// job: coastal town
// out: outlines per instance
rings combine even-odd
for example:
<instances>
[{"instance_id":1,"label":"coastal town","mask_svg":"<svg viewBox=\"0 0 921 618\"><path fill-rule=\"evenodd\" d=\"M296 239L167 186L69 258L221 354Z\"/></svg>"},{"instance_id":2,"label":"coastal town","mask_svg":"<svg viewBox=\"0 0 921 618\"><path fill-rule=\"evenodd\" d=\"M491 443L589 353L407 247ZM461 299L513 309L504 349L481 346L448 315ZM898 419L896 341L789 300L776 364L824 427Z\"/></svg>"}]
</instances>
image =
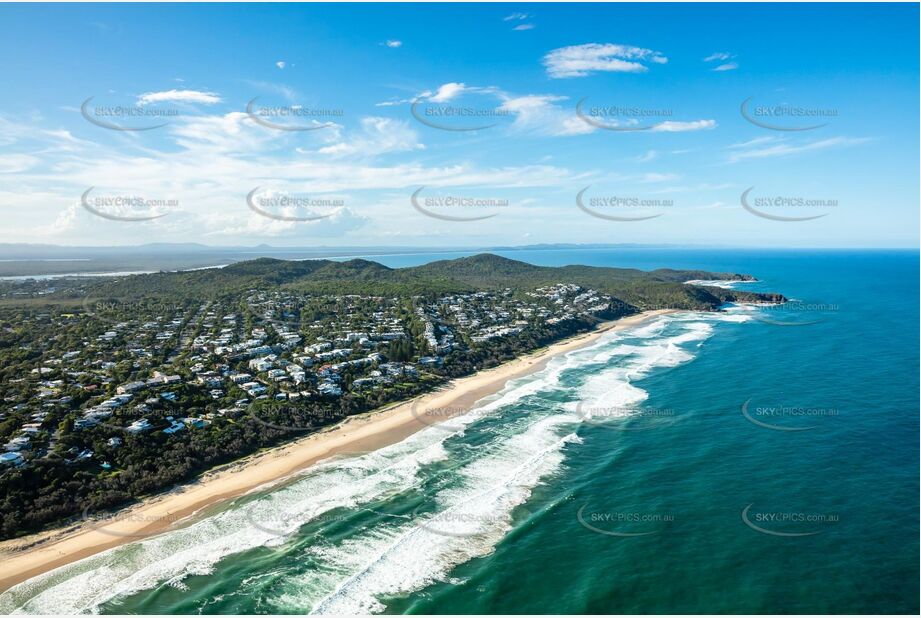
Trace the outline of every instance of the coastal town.
<instances>
[{"instance_id":1,"label":"coastal town","mask_svg":"<svg viewBox=\"0 0 921 618\"><path fill-rule=\"evenodd\" d=\"M26 368L3 385L0 427L3 449L0 460L5 469L27 466L44 459L96 474L114 474L119 470L122 448L157 434L178 442L191 432L218 432L248 416L261 403L286 404L285 410L336 409L341 399L397 400L461 372L451 370L478 349L491 348L540 328L581 325L609 314L614 298L577 285L563 283L517 294L510 289L446 295L430 299L352 295L324 296L251 290L234 302L205 301L197 304L131 303L83 303L80 310L44 308L21 316L17 328L43 334L17 346L15 354ZM16 330L8 316L3 321L4 338L15 341Z\"/></svg>"}]
</instances>

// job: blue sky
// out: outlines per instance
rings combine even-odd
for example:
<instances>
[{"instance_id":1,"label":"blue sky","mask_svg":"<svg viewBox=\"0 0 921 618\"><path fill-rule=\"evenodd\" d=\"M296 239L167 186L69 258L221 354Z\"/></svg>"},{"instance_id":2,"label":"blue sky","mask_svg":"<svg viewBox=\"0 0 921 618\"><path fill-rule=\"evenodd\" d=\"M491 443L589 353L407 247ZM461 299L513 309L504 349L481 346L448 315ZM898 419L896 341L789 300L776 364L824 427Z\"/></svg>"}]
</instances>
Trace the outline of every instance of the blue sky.
<instances>
[{"instance_id":1,"label":"blue sky","mask_svg":"<svg viewBox=\"0 0 921 618\"><path fill-rule=\"evenodd\" d=\"M658 243L776 247L917 247L919 220L918 5L666 5L488 4L466 5L204 5L0 5L0 79L5 93L0 109L0 207L7 211L0 242L100 245L195 241L208 244L470 246L546 243ZM127 206L112 200L121 195L141 199Z\"/></svg>"}]
</instances>

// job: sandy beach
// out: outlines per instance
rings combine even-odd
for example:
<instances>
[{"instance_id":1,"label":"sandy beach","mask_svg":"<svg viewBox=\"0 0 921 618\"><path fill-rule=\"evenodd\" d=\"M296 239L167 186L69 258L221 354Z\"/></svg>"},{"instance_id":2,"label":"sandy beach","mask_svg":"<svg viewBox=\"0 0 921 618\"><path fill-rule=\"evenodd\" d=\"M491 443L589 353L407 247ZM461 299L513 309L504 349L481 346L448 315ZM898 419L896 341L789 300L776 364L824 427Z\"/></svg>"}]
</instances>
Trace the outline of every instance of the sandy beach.
<instances>
[{"instance_id":1,"label":"sandy beach","mask_svg":"<svg viewBox=\"0 0 921 618\"><path fill-rule=\"evenodd\" d=\"M431 423L420 419L421 409L467 409L477 401L502 389L509 380L527 375L543 368L552 357L591 344L604 333L635 326L670 309L646 312L615 321L602 323L591 332L569 338L494 368L452 381L443 388L411 400L352 417L327 429L279 447L268 449L204 474L196 480L122 510L103 521L83 521L66 527L0 543L0 591L40 574L117 546L160 533L189 522L207 511L247 493L279 483L321 460L337 455L364 453L399 441Z\"/></svg>"}]
</instances>

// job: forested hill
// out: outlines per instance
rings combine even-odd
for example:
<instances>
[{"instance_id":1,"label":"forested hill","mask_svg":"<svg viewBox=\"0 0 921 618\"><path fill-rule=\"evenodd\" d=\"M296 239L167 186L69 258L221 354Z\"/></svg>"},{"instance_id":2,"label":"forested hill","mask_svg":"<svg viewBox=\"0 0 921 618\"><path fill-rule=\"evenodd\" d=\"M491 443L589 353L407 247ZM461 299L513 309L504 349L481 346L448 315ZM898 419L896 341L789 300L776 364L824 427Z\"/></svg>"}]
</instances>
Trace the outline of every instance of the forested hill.
<instances>
[{"instance_id":1,"label":"forested hill","mask_svg":"<svg viewBox=\"0 0 921 618\"><path fill-rule=\"evenodd\" d=\"M785 300L781 294L762 294L684 284L690 280L720 280L751 281L753 276L745 274L663 269L653 271L574 265L559 267L538 266L492 254L481 254L473 256L434 262L415 267L393 269L372 261L357 259L345 261L317 260L290 261L266 258L235 263L224 268L127 276L98 282L87 286L86 293L98 298L118 298L151 296L184 298L197 297L204 298L219 297L251 289L283 288L321 294L429 295L503 288L524 291L559 283L572 283L612 295L624 303L639 310L660 307L712 310L727 301L760 301L777 302Z\"/></svg>"}]
</instances>

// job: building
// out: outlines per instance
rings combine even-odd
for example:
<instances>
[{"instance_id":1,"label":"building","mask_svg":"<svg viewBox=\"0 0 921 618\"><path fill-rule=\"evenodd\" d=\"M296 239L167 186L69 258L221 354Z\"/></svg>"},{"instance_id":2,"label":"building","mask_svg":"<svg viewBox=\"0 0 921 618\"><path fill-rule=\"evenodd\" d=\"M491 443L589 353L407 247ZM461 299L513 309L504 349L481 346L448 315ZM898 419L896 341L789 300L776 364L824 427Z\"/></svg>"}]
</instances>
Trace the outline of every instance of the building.
<instances>
[{"instance_id":1,"label":"building","mask_svg":"<svg viewBox=\"0 0 921 618\"><path fill-rule=\"evenodd\" d=\"M21 454L17 452L9 452L0 454L0 464L8 466L18 467L24 465L25 461Z\"/></svg>"}]
</instances>

